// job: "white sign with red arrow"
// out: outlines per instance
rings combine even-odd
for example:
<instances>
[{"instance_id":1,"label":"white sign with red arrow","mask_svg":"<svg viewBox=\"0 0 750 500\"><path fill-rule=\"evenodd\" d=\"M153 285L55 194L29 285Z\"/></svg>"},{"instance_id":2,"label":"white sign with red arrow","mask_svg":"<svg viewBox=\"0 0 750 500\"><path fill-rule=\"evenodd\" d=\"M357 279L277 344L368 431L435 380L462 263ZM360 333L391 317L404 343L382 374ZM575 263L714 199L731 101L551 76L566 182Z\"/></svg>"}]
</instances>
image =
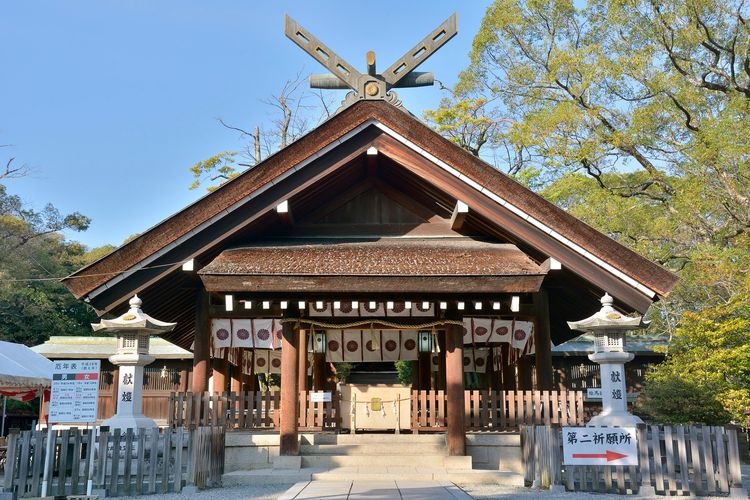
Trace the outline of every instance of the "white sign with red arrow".
<instances>
[{"instance_id":1,"label":"white sign with red arrow","mask_svg":"<svg viewBox=\"0 0 750 500\"><path fill-rule=\"evenodd\" d=\"M567 465L638 465L638 453L636 428L632 427L562 427L563 449L563 462Z\"/></svg>"}]
</instances>

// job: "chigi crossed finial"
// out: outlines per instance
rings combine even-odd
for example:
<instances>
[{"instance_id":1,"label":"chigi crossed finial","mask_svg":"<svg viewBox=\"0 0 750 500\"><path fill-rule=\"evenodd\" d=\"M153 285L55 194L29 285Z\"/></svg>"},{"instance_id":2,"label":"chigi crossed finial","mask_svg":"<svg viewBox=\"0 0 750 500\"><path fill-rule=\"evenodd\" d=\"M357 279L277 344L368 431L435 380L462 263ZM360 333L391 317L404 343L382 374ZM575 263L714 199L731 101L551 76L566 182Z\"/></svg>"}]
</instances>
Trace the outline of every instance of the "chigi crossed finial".
<instances>
[{"instance_id":1,"label":"chigi crossed finial","mask_svg":"<svg viewBox=\"0 0 750 500\"><path fill-rule=\"evenodd\" d=\"M353 89L347 95L343 103L345 107L359 100L384 100L400 107L398 96L391 89L398 88L428 86L434 84L434 75L430 72L419 72L413 71L441 47L457 34L457 15L454 13L440 25L382 73L377 73L375 53L369 50L366 55L367 73L361 73L334 52L298 23L288 16L285 16L285 35L329 70L332 74L311 75L310 84L311 88L332 89Z\"/></svg>"}]
</instances>

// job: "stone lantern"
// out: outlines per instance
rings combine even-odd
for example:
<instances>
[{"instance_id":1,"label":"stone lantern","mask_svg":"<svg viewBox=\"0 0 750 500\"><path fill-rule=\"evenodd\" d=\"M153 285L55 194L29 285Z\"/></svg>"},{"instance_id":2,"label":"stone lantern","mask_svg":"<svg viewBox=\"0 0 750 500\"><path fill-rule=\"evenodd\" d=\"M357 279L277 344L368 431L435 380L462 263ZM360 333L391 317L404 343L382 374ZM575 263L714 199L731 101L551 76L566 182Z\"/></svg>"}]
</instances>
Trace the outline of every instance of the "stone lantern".
<instances>
[{"instance_id":1,"label":"stone lantern","mask_svg":"<svg viewBox=\"0 0 750 500\"><path fill-rule=\"evenodd\" d=\"M150 317L141 310L142 301L135 295L129 302L130 308L126 313L115 319L108 320L104 319L98 324L92 324L93 331L99 333L113 334L117 336L117 352L108 359L119 368L118 391L115 416L101 423L112 428L128 429L147 428L157 427L154 420L142 415L142 394L144 367L153 362L155 358L149 355L150 336L172 331L177 324L163 322Z\"/></svg>"},{"instance_id":2,"label":"stone lantern","mask_svg":"<svg viewBox=\"0 0 750 500\"><path fill-rule=\"evenodd\" d=\"M600 365L602 396L602 412L591 419L588 426L633 426L643 423L641 419L628 412L624 364L632 360L635 355L626 351L626 332L647 327L649 323L643 321L642 316L633 317L623 315L612 308L613 298L605 293L601 300L602 309L591 317L575 322L568 322L569 329L592 333L595 338L594 353L589 355L589 359Z\"/></svg>"}]
</instances>

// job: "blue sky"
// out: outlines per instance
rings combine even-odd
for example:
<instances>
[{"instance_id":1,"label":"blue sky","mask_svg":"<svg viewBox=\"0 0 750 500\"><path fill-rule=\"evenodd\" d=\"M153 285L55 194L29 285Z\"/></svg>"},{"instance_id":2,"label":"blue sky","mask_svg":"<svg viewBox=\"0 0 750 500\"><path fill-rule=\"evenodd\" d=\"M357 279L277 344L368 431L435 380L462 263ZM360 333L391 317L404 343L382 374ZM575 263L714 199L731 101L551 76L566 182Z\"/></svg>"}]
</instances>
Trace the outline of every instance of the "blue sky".
<instances>
[{"instance_id":1,"label":"blue sky","mask_svg":"<svg viewBox=\"0 0 750 500\"><path fill-rule=\"evenodd\" d=\"M375 50L379 69L383 70L452 13L458 12L459 34L418 69L435 72L436 78L450 85L468 64L468 51L490 0L381 3L346 1L216 1L23 1L0 2L0 144L12 144L12 148L0 148L0 164L13 156L33 169L28 177L5 181L9 193L19 195L31 208L40 209L49 201L64 213L78 211L93 218L89 231L66 235L91 247L120 243L131 234L142 232L204 195L204 191L187 189L192 181L189 166L220 151L241 149L245 141L218 124L217 118L246 129L268 122L274 112L261 102L298 74L321 73L324 69L283 35L283 14L288 13L350 63L364 72L366 50ZM436 107L442 95L436 87L398 91L406 107L419 117L424 109Z\"/></svg>"}]
</instances>

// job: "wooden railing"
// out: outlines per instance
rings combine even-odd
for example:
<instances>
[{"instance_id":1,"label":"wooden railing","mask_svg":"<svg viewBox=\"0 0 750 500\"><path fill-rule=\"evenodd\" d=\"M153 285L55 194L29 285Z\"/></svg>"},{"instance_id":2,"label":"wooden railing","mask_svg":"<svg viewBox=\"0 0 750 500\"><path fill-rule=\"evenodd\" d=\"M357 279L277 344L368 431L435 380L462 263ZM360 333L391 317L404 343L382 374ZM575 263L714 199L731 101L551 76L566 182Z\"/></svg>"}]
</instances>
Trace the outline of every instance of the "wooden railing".
<instances>
[{"instance_id":1,"label":"wooden railing","mask_svg":"<svg viewBox=\"0 0 750 500\"><path fill-rule=\"evenodd\" d=\"M639 466L599 466L563 465L563 446L560 426L530 426L522 428L522 449L526 483L544 487L563 484L568 491L581 491L619 493L635 492L664 495L713 495L733 493L747 497L747 492L742 491L740 459L736 428L730 427L700 426L650 426L642 425L637 428L639 461Z\"/></svg>"},{"instance_id":2,"label":"wooden railing","mask_svg":"<svg viewBox=\"0 0 750 500\"><path fill-rule=\"evenodd\" d=\"M169 398L170 408L168 422L170 427L208 426L213 425L225 427L229 429L273 429L278 427L281 408L280 392L263 392L217 393L189 393L172 393ZM298 425L301 430L337 430L340 424L340 403L337 392L333 394L331 402L313 402L309 392L301 391L299 396Z\"/></svg>"},{"instance_id":3,"label":"wooden railing","mask_svg":"<svg viewBox=\"0 0 750 500\"><path fill-rule=\"evenodd\" d=\"M145 429L110 432L106 426L91 430L67 429L63 430L11 432L8 441L8 453L2 490L20 497L59 496L80 496L98 492L107 496L136 495L174 492L179 493L185 485L193 485L199 488L220 486L224 465L225 430L220 427L201 427L187 431L183 429Z\"/></svg>"},{"instance_id":4,"label":"wooden railing","mask_svg":"<svg viewBox=\"0 0 750 500\"><path fill-rule=\"evenodd\" d=\"M583 425L583 392L577 391L465 391L465 426L468 431L498 431L517 430L520 425L548 424ZM169 412L168 423L170 427L182 427L218 425L230 429L273 429L278 427L281 405L279 392L207 393L189 393L172 393L169 398ZM446 430L447 399L444 391L411 391L411 429L415 432L437 432ZM341 410L339 394L333 392L331 402L313 402L309 391L301 391L299 396L298 421L299 428L303 430L339 430L341 423Z\"/></svg>"},{"instance_id":5,"label":"wooden railing","mask_svg":"<svg viewBox=\"0 0 750 500\"><path fill-rule=\"evenodd\" d=\"M548 424L583 425L583 393L579 391L475 391L465 391L465 426L468 431L497 431L516 430L521 425ZM442 431L446 429L447 398L444 391L412 391L412 431L417 432Z\"/></svg>"}]
</instances>

